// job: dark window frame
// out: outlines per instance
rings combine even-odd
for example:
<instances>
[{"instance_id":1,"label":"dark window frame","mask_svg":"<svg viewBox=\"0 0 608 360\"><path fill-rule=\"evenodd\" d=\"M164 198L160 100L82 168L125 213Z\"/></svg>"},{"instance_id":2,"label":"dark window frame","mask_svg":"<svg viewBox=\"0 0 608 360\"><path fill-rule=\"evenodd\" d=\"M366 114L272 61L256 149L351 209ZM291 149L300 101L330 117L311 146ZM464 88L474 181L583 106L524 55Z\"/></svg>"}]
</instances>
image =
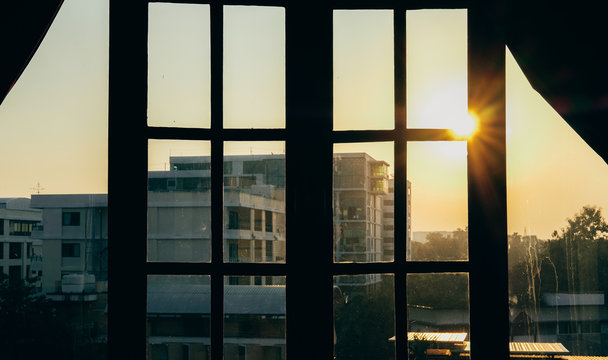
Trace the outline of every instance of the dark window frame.
<instances>
[{"instance_id":1,"label":"dark window frame","mask_svg":"<svg viewBox=\"0 0 608 360\"><path fill-rule=\"evenodd\" d=\"M9 242L9 254L8 259L22 259L23 255L23 243L19 242Z\"/></svg>"},{"instance_id":2,"label":"dark window frame","mask_svg":"<svg viewBox=\"0 0 608 360\"><path fill-rule=\"evenodd\" d=\"M222 108L223 5L228 2L211 2L211 129L152 128L147 126L147 1L110 1L109 151L109 237L132 240L109 245L109 296L118 296L121 300L109 302L109 356L144 359L146 336L146 276L152 274L211 275L211 359L218 360L223 357L223 293L224 275L287 276L286 298L288 312L286 330L287 351L291 359L302 353L309 358L329 359L333 353L333 276L371 273L394 274L396 304L405 303L407 273L450 272L468 272L470 281L470 326L473 358L508 358L508 322L504 74L505 38L499 3L428 1L423 8L468 8L469 107L474 109L490 105L497 112L484 115L480 134L487 134L490 139L468 141L469 262L406 262L404 226L395 227L395 261L386 263L358 264L333 264L332 229L332 149L335 142L393 141L395 146L395 219L406 219L406 141L454 140L447 130L408 129L405 108L405 15L408 5L400 1L358 1L324 4L278 1L242 1L229 4L282 6L286 8L286 129L223 129ZM211 263L146 263L147 157L147 139L211 140L211 150L212 252ZM286 219L287 223L286 264L223 263L223 188L223 141L261 141L286 141ZM332 131L332 9L394 9L395 40L395 128L391 130ZM396 359L407 359L407 312L405 307L396 307ZM312 260L306 232L297 230L310 226L326 236ZM310 328L317 328L315 346L310 346ZM124 162L124 154L129 154L133 161ZM421 8L419 3L410 3L409 8ZM311 178L305 175L312 171L317 175ZM315 147L309 145L310 139L315 139Z\"/></svg>"},{"instance_id":3,"label":"dark window frame","mask_svg":"<svg viewBox=\"0 0 608 360\"><path fill-rule=\"evenodd\" d=\"M81 253L80 244L81 243L62 243L61 251L62 253L62 258L79 258Z\"/></svg>"},{"instance_id":4,"label":"dark window frame","mask_svg":"<svg viewBox=\"0 0 608 360\"><path fill-rule=\"evenodd\" d=\"M81 215L79 211L63 211L62 214L62 226L80 226L81 222L80 220L81 216L79 215Z\"/></svg>"}]
</instances>

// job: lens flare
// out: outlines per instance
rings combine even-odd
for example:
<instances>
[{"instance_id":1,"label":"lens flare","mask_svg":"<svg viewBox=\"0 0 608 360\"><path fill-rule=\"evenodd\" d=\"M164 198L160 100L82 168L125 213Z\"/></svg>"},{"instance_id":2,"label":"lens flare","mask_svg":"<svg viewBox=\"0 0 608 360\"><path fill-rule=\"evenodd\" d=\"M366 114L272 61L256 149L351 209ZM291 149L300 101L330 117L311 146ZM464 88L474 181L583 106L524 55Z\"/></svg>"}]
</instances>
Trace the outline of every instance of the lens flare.
<instances>
[{"instance_id":1,"label":"lens flare","mask_svg":"<svg viewBox=\"0 0 608 360\"><path fill-rule=\"evenodd\" d=\"M468 113L460 118L453 126L451 129L455 136L461 138L470 138L477 132L478 128L478 124L479 118L473 113Z\"/></svg>"}]
</instances>

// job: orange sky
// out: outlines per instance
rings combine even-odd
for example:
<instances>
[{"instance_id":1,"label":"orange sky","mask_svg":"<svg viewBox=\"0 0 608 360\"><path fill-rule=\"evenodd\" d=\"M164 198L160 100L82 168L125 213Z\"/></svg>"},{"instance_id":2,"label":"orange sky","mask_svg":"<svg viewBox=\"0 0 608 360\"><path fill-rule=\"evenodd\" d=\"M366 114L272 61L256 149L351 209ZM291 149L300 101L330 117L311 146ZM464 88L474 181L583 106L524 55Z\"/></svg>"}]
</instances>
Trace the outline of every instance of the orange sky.
<instances>
[{"instance_id":1,"label":"orange sky","mask_svg":"<svg viewBox=\"0 0 608 360\"><path fill-rule=\"evenodd\" d=\"M108 0L66 0L55 21L31 62L0 108L0 167L4 169L0 187L0 197L29 196L39 181L45 193L103 193L107 191ZM536 234L543 238L566 224L565 220L587 204L601 206L608 210L608 166L567 125L529 84L509 53L507 59L508 197L509 232ZM227 127L284 127L284 10L279 8L254 8L232 7L226 10L225 110ZM336 129L392 128L393 116L392 11L336 11L334 15L334 125ZM188 126L208 126L208 29L208 6L176 5L167 9L156 3L150 11L150 34L164 34L150 39L150 52L157 55L150 62L150 125L177 120ZM449 127L466 112L466 10L436 12L426 11L408 12L408 121L410 127ZM466 150L461 143L410 143L408 147L408 171L413 191L412 211L414 231L451 230L466 225ZM366 151L376 158L392 162L391 143L373 145L338 145L336 151ZM192 25L201 35L194 38L167 34L163 29L171 28L192 34ZM160 168L168 161L166 152L149 164ZM162 56L190 51L189 56Z\"/></svg>"}]
</instances>

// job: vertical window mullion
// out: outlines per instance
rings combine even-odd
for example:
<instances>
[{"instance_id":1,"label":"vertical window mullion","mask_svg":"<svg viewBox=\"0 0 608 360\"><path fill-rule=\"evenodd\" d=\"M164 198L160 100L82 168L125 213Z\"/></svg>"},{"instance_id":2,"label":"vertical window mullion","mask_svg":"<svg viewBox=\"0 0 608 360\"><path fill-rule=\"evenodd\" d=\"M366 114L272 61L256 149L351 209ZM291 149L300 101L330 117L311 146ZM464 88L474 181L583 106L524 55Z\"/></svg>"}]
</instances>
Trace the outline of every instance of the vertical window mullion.
<instances>
[{"instance_id":1,"label":"vertical window mullion","mask_svg":"<svg viewBox=\"0 0 608 360\"><path fill-rule=\"evenodd\" d=\"M223 333L224 311L224 291L223 284L224 280L223 255L223 135L223 7L221 2L217 1L210 4L211 64L211 205L211 217L212 221L211 234L211 259L212 263L211 284L211 307L210 324L211 360L223 360Z\"/></svg>"},{"instance_id":2,"label":"vertical window mullion","mask_svg":"<svg viewBox=\"0 0 608 360\"><path fill-rule=\"evenodd\" d=\"M407 222L407 196L406 183L407 176L406 151L407 147L406 134L407 121L406 102L406 25L405 8L397 7L393 11L394 21L394 102L395 112L394 165L395 178L394 183L394 212L395 216L394 237L394 261L396 265L395 269L394 280L395 313L396 359L408 359L407 328L406 270L407 234L405 226Z\"/></svg>"},{"instance_id":3,"label":"vertical window mullion","mask_svg":"<svg viewBox=\"0 0 608 360\"><path fill-rule=\"evenodd\" d=\"M108 166L108 237L110 241L108 245L108 289L109 293L108 312L108 358L144 359L146 339L146 267L147 201L147 105L147 1L129 1L111 0L110 6L109 59ZM125 161L127 155L131 161Z\"/></svg>"},{"instance_id":4,"label":"vertical window mullion","mask_svg":"<svg viewBox=\"0 0 608 360\"><path fill-rule=\"evenodd\" d=\"M494 358L509 359L509 320L507 266L506 179L505 96L505 36L500 13L501 5L494 2L485 4L476 3L468 8L468 99L469 109L476 112L480 118L478 134L468 142L469 245L470 279L470 328L471 356L475 359Z\"/></svg>"},{"instance_id":5,"label":"vertical window mullion","mask_svg":"<svg viewBox=\"0 0 608 360\"><path fill-rule=\"evenodd\" d=\"M332 8L327 5L294 2L286 6L286 75L287 179L288 183L287 192L288 236L286 257L288 272L286 289L287 313L286 336L288 358L297 358L304 355L311 359L331 359L333 351L333 294L332 263L333 259L331 203L332 185L332 148L330 139L332 128ZM312 346L310 342L310 329L315 329L316 340Z\"/></svg>"}]
</instances>

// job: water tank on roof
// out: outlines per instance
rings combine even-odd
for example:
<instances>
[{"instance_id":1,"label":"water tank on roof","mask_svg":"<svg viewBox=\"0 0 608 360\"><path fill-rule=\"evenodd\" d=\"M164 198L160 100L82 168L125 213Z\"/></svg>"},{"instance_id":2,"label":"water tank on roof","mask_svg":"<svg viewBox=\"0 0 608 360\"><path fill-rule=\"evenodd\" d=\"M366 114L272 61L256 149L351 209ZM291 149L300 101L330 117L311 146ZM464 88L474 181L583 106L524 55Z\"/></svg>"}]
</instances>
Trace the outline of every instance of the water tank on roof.
<instances>
[{"instance_id":1,"label":"water tank on roof","mask_svg":"<svg viewBox=\"0 0 608 360\"><path fill-rule=\"evenodd\" d=\"M85 273L83 274L73 274L63 275L61 283L61 288L63 293L94 293L96 289L95 275Z\"/></svg>"}]
</instances>

